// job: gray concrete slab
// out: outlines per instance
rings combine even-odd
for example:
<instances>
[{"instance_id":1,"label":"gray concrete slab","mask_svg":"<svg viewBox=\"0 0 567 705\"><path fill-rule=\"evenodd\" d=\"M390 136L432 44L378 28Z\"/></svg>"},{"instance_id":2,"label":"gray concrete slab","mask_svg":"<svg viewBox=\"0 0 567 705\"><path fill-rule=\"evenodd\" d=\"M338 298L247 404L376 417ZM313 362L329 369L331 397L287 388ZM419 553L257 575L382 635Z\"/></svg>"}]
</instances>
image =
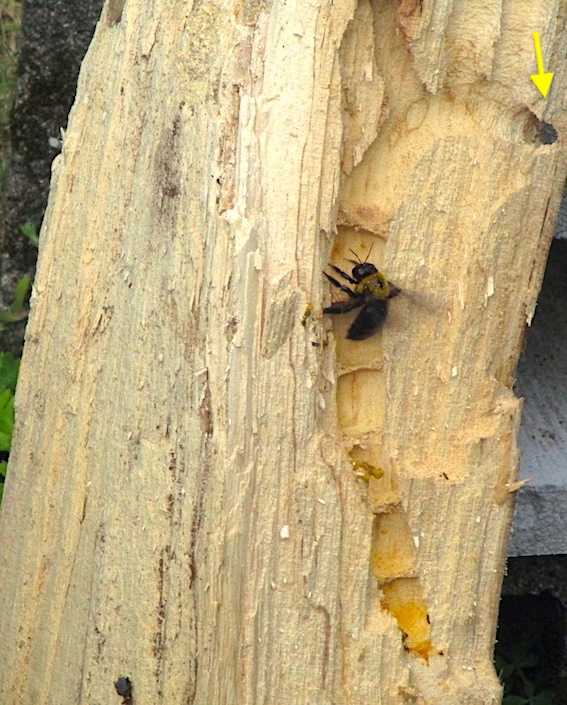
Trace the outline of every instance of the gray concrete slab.
<instances>
[{"instance_id":1,"label":"gray concrete slab","mask_svg":"<svg viewBox=\"0 0 567 705\"><path fill-rule=\"evenodd\" d=\"M552 246L545 277L532 327L527 334L526 347L519 366L516 393L524 399L524 411L520 435L521 461L521 477L530 481L519 491L509 555L514 556L567 554L567 240L555 240Z\"/></svg>"}]
</instances>

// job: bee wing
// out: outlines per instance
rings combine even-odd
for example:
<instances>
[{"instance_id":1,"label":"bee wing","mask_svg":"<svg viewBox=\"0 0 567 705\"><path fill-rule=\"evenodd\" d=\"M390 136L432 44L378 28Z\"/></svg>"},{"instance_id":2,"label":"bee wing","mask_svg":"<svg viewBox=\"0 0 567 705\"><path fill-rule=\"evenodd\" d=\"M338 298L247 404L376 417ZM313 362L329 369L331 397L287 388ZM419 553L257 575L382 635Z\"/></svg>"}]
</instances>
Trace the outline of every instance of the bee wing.
<instances>
[{"instance_id":1,"label":"bee wing","mask_svg":"<svg viewBox=\"0 0 567 705\"><path fill-rule=\"evenodd\" d=\"M394 284L392 282L388 282L390 288L390 292L388 298L392 298L396 296L401 293L402 290Z\"/></svg>"},{"instance_id":2,"label":"bee wing","mask_svg":"<svg viewBox=\"0 0 567 705\"><path fill-rule=\"evenodd\" d=\"M387 312L387 300L374 299L366 303L353 322L350 327L347 334L347 338L353 340L363 340L371 336L380 329L386 318Z\"/></svg>"}]
</instances>

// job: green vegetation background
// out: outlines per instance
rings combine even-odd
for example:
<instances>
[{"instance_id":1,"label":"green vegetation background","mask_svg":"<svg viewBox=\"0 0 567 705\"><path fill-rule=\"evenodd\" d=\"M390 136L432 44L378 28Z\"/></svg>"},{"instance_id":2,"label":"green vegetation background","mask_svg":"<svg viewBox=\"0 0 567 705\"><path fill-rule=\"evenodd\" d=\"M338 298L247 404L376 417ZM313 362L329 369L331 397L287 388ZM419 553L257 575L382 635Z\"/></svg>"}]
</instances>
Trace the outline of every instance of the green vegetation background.
<instances>
[{"instance_id":1,"label":"green vegetation background","mask_svg":"<svg viewBox=\"0 0 567 705\"><path fill-rule=\"evenodd\" d=\"M9 152L9 130L10 114L15 88L21 13L21 0L2 0L0 11L0 190L1 194L0 207L0 214L4 220L4 198ZM7 464L7 455L10 449L14 422L14 397L19 366L19 361L12 355L1 351L0 345L0 501L1 503ZM29 277L24 277L17 285L11 305L6 309L0 311L0 334L11 321L25 315L25 305L31 282Z\"/></svg>"}]
</instances>

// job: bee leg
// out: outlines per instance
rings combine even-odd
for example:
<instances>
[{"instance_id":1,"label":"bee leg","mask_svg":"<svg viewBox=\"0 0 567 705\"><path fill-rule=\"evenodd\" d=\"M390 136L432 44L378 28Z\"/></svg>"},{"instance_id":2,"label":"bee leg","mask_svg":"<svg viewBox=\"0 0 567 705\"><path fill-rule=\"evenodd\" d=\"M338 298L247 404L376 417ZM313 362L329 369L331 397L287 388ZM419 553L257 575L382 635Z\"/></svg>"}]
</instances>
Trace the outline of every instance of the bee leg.
<instances>
[{"instance_id":1,"label":"bee leg","mask_svg":"<svg viewBox=\"0 0 567 705\"><path fill-rule=\"evenodd\" d=\"M359 307L364 304L364 299L356 297L346 301L338 301L323 309L323 312L327 314L339 314L346 313Z\"/></svg>"},{"instance_id":2,"label":"bee leg","mask_svg":"<svg viewBox=\"0 0 567 705\"><path fill-rule=\"evenodd\" d=\"M357 283L355 279L335 265L330 264L329 266L336 272L342 276L347 281L352 284L356 284Z\"/></svg>"},{"instance_id":3,"label":"bee leg","mask_svg":"<svg viewBox=\"0 0 567 705\"><path fill-rule=\"evenodd\" d=\"M325 272L323 272L324 276L329 280L331 284L347 294L351 297L357 296L350 288L343 285L337 280Z\"/></svg>"}]
</instances>

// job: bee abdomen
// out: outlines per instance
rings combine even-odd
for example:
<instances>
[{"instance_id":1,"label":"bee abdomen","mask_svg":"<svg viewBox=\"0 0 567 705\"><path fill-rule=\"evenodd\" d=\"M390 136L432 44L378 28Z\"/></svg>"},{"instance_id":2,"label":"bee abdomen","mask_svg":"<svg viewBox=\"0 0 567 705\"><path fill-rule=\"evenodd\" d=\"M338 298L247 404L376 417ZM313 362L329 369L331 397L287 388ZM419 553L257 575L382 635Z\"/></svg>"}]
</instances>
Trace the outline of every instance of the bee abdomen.
<instances>
[{"instance_id":1,"label":"bee abdomen","mask_svg":"<svg viewBox=\"0 0 567 705\"><path fill-rule=\"evenodd\" d=\"M387 313L387 301L383 300L375 299L366 304L362 309L351 325L349 329L346 337L351 340L363 340L372 336L382 325L386 319Z\"/></svg>"}]
</instances>

